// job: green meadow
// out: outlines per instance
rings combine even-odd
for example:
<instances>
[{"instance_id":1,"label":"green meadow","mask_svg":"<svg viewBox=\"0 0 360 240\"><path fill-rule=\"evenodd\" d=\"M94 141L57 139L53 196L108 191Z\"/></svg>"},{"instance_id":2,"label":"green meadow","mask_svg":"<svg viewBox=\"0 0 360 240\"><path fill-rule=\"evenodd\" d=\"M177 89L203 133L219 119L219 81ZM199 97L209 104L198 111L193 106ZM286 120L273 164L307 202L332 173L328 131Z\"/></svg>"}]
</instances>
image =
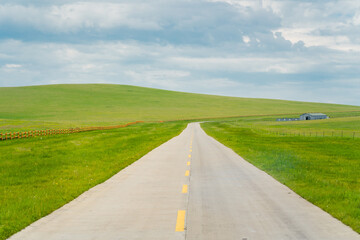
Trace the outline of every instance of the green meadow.
<instances>
[{"instance_id":1,"label":"green meadow","mask_svg":"<svg viewBox=\"0 0 360 240\"><path fill-rule=\"evenodd\" d=\"M42 129L93 126L115 125L122 123L141 120L146 121L158 121L190 119L219 118L233 116L266 115L311 112L319 112L360 111L360 107L343 105L263 99L227 97L210 95L186 93L122 85L96 84L86 84L82 85L53 85L6 88L0 88L0 131L3 132Z\"/></svg>"},{"instance_id":2,"label":"green meadow","mask_svg":"<svg viewBox=\"0 0 360 240\"><path fill-rule=\"evenodd\" d=\"M325 120L290 122L275 122L275 116L271 118L241 118L231 121L211 122L203 123L202 126L207 133L233 150L245 159L257 167L265 171L303 197L326 211L355 230L360 233L360 180L359 176L360 168L360 138L356 138L333 136L322 137L319 133L318 137L293 134L286 135L282 134L278 135L276 131L268 132L269 128L281 129L282 131L295 133L324 130L330 131L341 130L360 131L360 117L341 117Z\"/></svg>"},{"instance_id":3,"label":"green meadow","mask_svg":"<svg viewBox=\"0 0 360 240\"><path fill-rule=\"evenodd\" d=\"M75 198L88 189L106 180L156 147L180 133L188 122L204 119L211 121L203 124L205 130L220 141L232 148L249 161L272 175L310 201L321 207L356 230L360 231L359 221L360 189L358 176L359 168L359 139L332 137L320 138L286 135L278 135L277 132L322 131L343 131L347 132L360 131L360 106L354 106L264 99L240 98L186 93L120 85L88 84L86 85L55 85L9 88L0 88L0 133L5 132L79 127L116 125L141 120L146 122L123 128L110 130L12 140L0 142L0 240L5 239L38 219L50 213ZM295 117L304 112L323 112L332 116L329 120L298 122L275 122L276 117Z\"/></svg>"},{"instance_id":4,"label":"green meadow","mask_svg":"<svg viewBox=\"0 0 360 240\"><path fill-rule=\"evenodd\" d=\"M345 112L343 113L336 113L336 116L332 112L327 114L332 118L323 120L309 121L293 121L281 122L275 121L278 116L266 117L255 117L237 118L237 124L240 125L250 127L254 129L258 129L261 131L266 131L271 134L271 133L275 133L283 135L297 135L317 137L335 137L356 138L360 138L360 112L350 112L351 114ZM292 117L297 117L293 115Z\"/></svg>"},{"instance_id":5,"label":"green meadow","mask_svg":"<svg viewBox=\"0 0 360 240\"><path fill-rule=\"evenodd\" d=\"M183 122L174 122L170 123L144 123L113 130L86 132L67 135L58 135L0 142L0 239L5 239L40 218L48 214L72 200L88 189L106 180L156 147L180 133L187 125Z\"/></svg>"}]
</instances>

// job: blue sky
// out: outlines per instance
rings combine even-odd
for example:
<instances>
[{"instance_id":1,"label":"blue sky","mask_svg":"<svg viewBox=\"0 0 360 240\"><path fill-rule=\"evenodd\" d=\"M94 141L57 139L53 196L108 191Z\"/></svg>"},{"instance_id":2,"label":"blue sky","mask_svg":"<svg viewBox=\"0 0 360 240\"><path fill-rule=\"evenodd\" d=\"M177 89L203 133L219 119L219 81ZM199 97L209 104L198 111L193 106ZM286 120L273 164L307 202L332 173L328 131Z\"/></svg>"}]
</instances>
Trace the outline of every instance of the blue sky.
<instances>
[{"instance_id":1,"label":"blue sky","mask_svg":"<svg viewBox=\"0 0 360 240\"><path fill-rule=\"evenodd\" d=\"M182 91L245 97L270 98L360 105L360 1L346 0L337 1L245 0L190 0L176 1L170 0L94 1L42 0L1 0L0 5L0 86L16 86L67 83L110 83L134 85Z\"/></svg>"}]
</instances>

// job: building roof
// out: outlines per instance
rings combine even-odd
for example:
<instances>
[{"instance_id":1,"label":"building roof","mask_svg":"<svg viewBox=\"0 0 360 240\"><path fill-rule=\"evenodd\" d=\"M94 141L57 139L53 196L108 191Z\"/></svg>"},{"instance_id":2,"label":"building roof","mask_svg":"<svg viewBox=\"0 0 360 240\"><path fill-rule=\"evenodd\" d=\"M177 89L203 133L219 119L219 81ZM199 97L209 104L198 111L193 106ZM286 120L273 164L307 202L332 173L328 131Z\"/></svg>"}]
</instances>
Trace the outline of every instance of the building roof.
<instances>
[{"instance_id":1,"label":"building roof","mask_svg":"<svg viewBox=\"0 0 360 240\"><path fill-rule=\"evenodd\" d=\"M321 115L322 116L328 116L326 114L320 113L305 113L301 115L303 115L317 116Z\"/></svg>"}]
</instances>

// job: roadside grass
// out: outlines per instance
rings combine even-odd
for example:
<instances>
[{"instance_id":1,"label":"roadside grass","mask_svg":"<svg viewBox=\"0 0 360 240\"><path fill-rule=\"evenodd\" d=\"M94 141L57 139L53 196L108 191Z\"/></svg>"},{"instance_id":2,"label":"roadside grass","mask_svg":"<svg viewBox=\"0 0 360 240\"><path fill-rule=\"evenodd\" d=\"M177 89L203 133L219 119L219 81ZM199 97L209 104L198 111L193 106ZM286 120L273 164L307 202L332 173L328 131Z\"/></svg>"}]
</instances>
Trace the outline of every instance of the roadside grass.
<instances>
[{"instance_id":1,"label":"roadside grass","mask_svg":"<svg viewBox=\"0 0 360 240\"><path fill-rule=\"evenodd\" d=\"M360 180L359 176L360 168L360 139L336 138L314 138L298 136L278 136L259 130L259 121L256 129L242 121L228 121L226 122L211 122L203 123L202 127L208 134L232 149L245 159L259 168L265 171L284 184L292 189L301 196L323 209L338 219L360 233ZM315 125L320 123L316 121L313 121ZM346 123L339 121L340 125Z\"/></svg>"},{"instance_id":2,"label":"roadside grass","mask_svg":"<svg viewBox=\"0 0 360 240\"><path fill-rule=\"evenodd\" d=\"M183 122L173 122L171 123L143 123L119 129L88 132L66 135L58 135L0 142L0 224L0 240L5 239L40 218L50 213L75 198L88 189L106 180L156 147L180 133L187 124Z\"/></svg>"},{"instance_id":3,"label":"roadside grass","mask_svg":"<svg viewBox=\"0 0 360 240\"><path fill-rule=\"evenodd\" d=\"M99 121L92 121L86 122L73 120L69 121L63 120L59 121L39 120L24 120L4 119L0 119L0 133L15 132L23 132L31 130L59 129L66 129L71 128L95 126L95 127L99 126L114 125L120 125L128 123L128 122L121 121L111 124L107 122Z\"/></svg>"},{"instance_id":4,"label":"roadside grass","mask_svg":"<svg viewBox=\"0 0 360 240\"><path fill-rule=\"evenodd\" d=\"M235 116L263 115L268 114L283 114L309 112L360 111L360 107L344 105L264 99L229 97L179 92L122 85L100 84L72 84L68 85L54 85L0 88L0 131L37 130L54 126L60 128L68 127L118 125L120 123L138 121L157 121L228 117ZM348 114L357 114L352 112Z\"/></svg>"},{"instance_id":5,"label":"roadside grass","mask_svg":"<svg viewBox=\"0 0 360 240\"><path fill-rule=\"evenodd\" d=\"M360 138L360 116L355 116L349 115L346 112L342 113L338 113L337 117L332 118L328 119L307 121L285 121L287 122L280 121L276 121L277 115L271 116L249 117L229 119L228 120L224 119L220 122L231 121L236 122L237 126L253 128L254 130L256 129L260 131L266 131L271 134L290 135L298 135L316 137L329 137ZM297 117L295 116L289 115L288 117Z\"/></svg>"}]
</instances>

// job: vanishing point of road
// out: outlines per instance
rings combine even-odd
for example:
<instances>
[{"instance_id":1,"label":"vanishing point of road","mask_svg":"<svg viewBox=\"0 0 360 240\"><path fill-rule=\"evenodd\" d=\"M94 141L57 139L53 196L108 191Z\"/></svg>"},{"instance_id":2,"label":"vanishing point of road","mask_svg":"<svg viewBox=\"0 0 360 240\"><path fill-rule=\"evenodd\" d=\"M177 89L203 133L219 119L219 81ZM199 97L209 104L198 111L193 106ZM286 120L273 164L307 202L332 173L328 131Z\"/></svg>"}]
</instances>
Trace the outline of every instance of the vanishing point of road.
<instances>
[{"instance_id":1,"label":"vanishing point of road","mask_svg":"<svg viewBox=\"0 0 360 240\"><path fill-rule=\"evenodd\" d=\"M12 240L128 240L136 239L143 240L175 240L179 239L198 240L285 240L289 239L304 240L360 240L360 235L325 212L305 200L264 172L256 168L229 149L207 135L197 123L191 123L181 134L155 149L105 182L89 190L73 201L36 222L10 238Z\"/></svg>"}]
</instances>

